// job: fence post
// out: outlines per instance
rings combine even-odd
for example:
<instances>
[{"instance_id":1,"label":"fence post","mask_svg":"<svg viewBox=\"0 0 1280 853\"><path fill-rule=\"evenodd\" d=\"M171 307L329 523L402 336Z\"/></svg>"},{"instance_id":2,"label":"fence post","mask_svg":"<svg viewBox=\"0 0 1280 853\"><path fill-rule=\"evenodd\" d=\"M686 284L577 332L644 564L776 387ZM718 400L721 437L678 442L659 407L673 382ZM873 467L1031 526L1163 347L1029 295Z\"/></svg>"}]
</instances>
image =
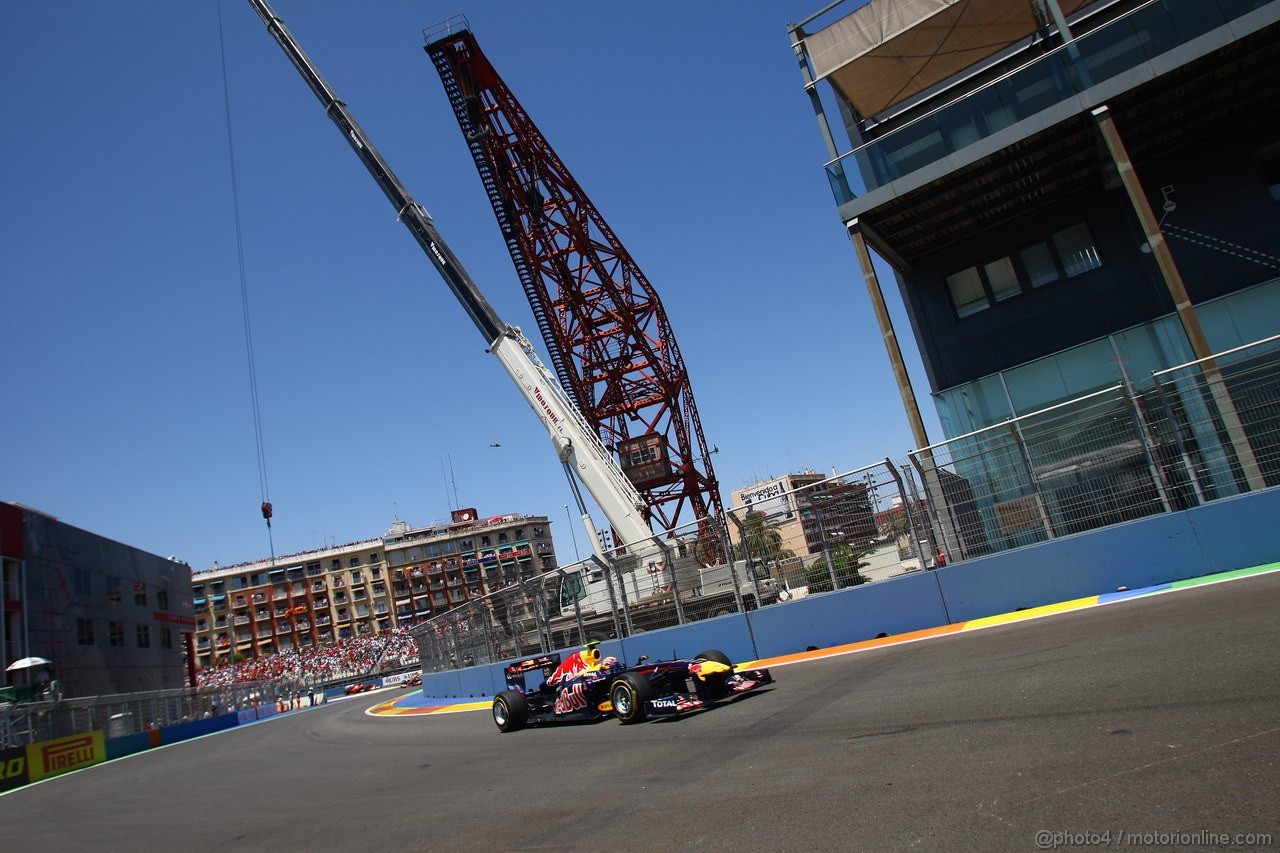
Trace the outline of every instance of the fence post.
<instances>
[{"instance_id":1,"label":"fence post","mask_svg":"<svg viewBox=\"0 0 1280 853\"><path fill-rule=\"evenodd\" d=\"M1032 496L1047 537L1050 541L1056 538L1051 521L1048 515L1038 481L1035 476L1033 464L1022 435L1020 426L1014 419L1006 422L1013 440L1019 451L1021 459L1026 469L1028 484L1032 491Z\"/></svg>"},{"instance_id":2,"label":"fence post","mask_svg":"<svg viewBox=\"0 0 1280 853\"><path fill-rule=\"evenodd\" d=\"M923 544L927 544L930 554L919 554L922 571L928 569L928 559L935 558L939 550L934 539L931 522L927 527L927 543L921 539L916 529L913 507L919 507L919 497L915 490L913 479L911 483L911 493L908 497L903 476L886 456L884 463L888 471L898 487L899 493L902 498L904 510L912 542L917 549ZM926 521L929 520L926 513Z\"/></svg>"},{"instance_id":3,"label":"fence post","mask_svg":"<svg viewBox=\"0 0 1280 853\"><path fill-rule=\"evenodd\" d=\"M1155 391L1162 408L1166 420L1174 436L1184 470L1195 494L1197 505L1203 504L1205 499L1200 483L1198 473L1189 456L1182 434L1182 426L1169 404L1164 389L1164 385L1157 373L1153 372L1152 376Z\"/></svg>"},{"instance_id":4,"label":"fence post","mask_svg":"<svg viewBox=\"0 0 1280 853\"><path fill-rule=\"evenodd\" d=\"M1138 404L1127 374L1122 365L1121 371L1122 385L1122 394L1132 411L1138 436L1153 484L1157 491L1164 512L1169 513L1172 509L1163 473L1157 464L1152 450L1153 445L1144 417Z\"/></svg>"}]
</instances>

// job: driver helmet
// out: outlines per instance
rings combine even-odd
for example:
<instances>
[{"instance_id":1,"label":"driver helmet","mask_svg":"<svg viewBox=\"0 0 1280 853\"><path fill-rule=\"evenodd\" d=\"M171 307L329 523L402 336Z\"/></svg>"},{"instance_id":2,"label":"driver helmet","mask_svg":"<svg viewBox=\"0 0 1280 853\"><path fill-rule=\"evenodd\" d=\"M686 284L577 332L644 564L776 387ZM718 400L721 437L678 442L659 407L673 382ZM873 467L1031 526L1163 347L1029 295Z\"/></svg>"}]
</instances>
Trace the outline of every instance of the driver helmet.
<instances>
[{"instance_id":1,"label":"driver helmet","mask_svg":"<svg viewBox=\"0 0 1280 853\"><path fill-rule=\"evenodd\" d=\"M604 658L601 662L601 667L603 671L611 673L622 668L622 665L616 657L610 656Z\"/></svg>"}]
</instances>

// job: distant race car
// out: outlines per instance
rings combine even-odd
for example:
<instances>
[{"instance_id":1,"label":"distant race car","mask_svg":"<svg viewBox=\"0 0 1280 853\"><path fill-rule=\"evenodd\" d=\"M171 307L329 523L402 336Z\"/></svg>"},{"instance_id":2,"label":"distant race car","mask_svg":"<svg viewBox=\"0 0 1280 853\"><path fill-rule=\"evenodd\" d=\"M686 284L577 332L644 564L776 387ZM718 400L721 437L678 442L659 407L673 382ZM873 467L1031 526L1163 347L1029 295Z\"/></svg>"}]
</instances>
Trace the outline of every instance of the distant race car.
<instances>
[{"instance_id":1,"label":"distant race car","mask_svg":"<svg viewBox=\"0 0 1280 853\"><path fill-rule=\"evenodd\" d=\"M353 695L373 690L377 686L372 682L357 682L346 687L344 691L344 695Z\"/></svg>"},{"instance_id":2,"label":"distant race car","mask_svg":"<svg viewBox=\"0 0 1280 853\"><path fill-rule=\"evenodd\" d=\"M419 687L422 685L422 676L420 672L419 673L415 673L407 679L401 682L399 686L402 688Z\"/></svg>"},{"instance_id":3,"label":"distant race car","mask_svg":"<svg viewBox=\"0 0 1280 853\"><path fill-rule=\"evenodd\" d=\"M613 657L603 658L593 642L563 660L556 653L518 662L505 668L508 689L496 695L491 709L499 731L508 732L543 723L596 721L612 715L625 725L660 716L675 716L711 707L721 700L730 699L774 682L767 668L736 672L728 657L719 650L705 650L691 659L651 662L643 655L634 667L626 667ZM545 681L535 689L526 689L526 675L541 669Z\"/></svg>"}]
</instances>

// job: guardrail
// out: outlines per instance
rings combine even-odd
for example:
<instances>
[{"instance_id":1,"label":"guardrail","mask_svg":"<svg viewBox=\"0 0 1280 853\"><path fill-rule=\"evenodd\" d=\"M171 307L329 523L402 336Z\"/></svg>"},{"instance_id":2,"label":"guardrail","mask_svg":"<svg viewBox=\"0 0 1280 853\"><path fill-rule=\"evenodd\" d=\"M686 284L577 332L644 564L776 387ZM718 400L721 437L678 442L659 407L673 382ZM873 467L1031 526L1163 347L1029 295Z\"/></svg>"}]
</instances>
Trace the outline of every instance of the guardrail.
<instances>
[{"instance_id":1,"label":"guardrail","mask_svg":"<svg viewBox=\"0 0 1280 853\"><path fill-rule=\"evenodd\" d=\"M0 747L9 748L101 729L107 738L115 738L272 704L306 691L301 685L277 682L247 682L220 687L175 689L140 693L81 697L14 704L0 704Z\"/></svg>"}]
</instances>

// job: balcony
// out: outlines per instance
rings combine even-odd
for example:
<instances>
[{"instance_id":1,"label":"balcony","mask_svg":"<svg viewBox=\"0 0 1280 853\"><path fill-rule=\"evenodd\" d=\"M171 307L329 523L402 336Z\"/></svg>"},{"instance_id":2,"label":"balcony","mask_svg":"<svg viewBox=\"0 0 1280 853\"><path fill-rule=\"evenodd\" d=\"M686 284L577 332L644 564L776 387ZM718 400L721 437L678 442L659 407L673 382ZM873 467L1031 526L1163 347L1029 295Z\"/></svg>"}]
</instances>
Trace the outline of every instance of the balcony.
<instances>
[{"instance_id":1,"label":"balcony","mask_svg":"<svg viewBox=\"0 0 1280 853\"><path fill-rule=\"evenodd\" d=\"M267 601L267 594L259 592L252 595L252 602L256 604L263 603Z\"/></svg>"},{"instance_id":2,"label":"balcony","mask_svg":"<svg viewBox=\"0 0 1280 853\"><path fill-rule=\"evenodd\" d=\"M255 620L258 621L267 620L271 618L270 612L265 610L258 610L255 615Z\"/></svg>"},{"instance_id":3,"label":"balcony","mask_svg":"<svg viewBox=\"0 0 1280 853\"><path fill-rule=\"evenodd\" d=\"M196 649L208 649L211 645L210 639L207 637L199 637L196 642Z\"/></svg>"},{"instance_id":4,"label":"balcony","mask_svg":"<svg viewBox=\"0 0 1280 853\"><path fill-rule=\"evenodd\" d=\"M316 621L318 625L327 625L331 623L331 618L327 615L322 614L317 617Z\"/></svg>"},{"instance_id":5,"label":"balcony","mask_svg":"<svg viewBox=\"0 0 1280 853\"><path fill-rule=\"evenodd\" d=\"M328 598L322 598L314 600L314 608L326 608L329 606L329 602Z\"/></svg>"},{"instance_id":6,"label":"balcony","mask_svg":"<svg viewBox=\"0 0 1280 853\"><path fill-rule=\"evenodd\" d=\"M288 598L288 595L286 591L282 589L274 591L273 600L284 600Z\"/></svg>"},{"instance_id":7,"label":"balcony","mask_svg":"<svg viewBox=\"0 0 1280 853\"><path fill-rule=\"evenodd\" d=\"M1072 101L1100 84L1141 67L1155 59L1243 16L1258 4L1231 0L1169 0L1144 5L1046 54L999 79L851 151L825 166L838 205L843 205L966 149L1022 120ZM1097 104L1087 96L1070 106L1070 114L1076 114ZM1153 70L1143 74L1143 82L1157 72Z\"/></svg>"},{"instance_id":8,"label":"balcony","mask_svg":"<svg viewBox=\"0 0 1280 853\"><path fill-rule=\"evenodd\" d=\"M316 580L311 586L311 590L313 593L317 592L321 592L325 591L326 587L324 581L320 580Z\"/></svg>"},{"instance_id":9,"label":"balcony","mask_svg":"<svg viewBox=\"0 0 1280 853\"><path fill-rule=\"evenodd\" d=\"M336 621L339 623L346 623L351 621L351 615L343 611L338 614Z\"/></svg>"},{"instance_id":10,"label":"balcony","mask_svg":"<svg viewBox=\"0 0 1280 853\"><path fill-rule=\"evenodd\" d=\"M251 621L249 615L236 615L233 621L235 625L246 625Z\"/></svg>"},{"instance_id":11,"label":"balcony","mask_svg":"<svg viewBox=\"0 0 1280 853\"><path fill-rule=\"evenodd\" d=\"M273 636L273 631L270 625L265 626L259 626L257 630L257 635L259 639L269 638Z\"/></svg>"},{"instance_id":12,"label":"balcony","mask_svg":"<svg viewBox=\"0 0 1280 853\"><path fill-rule=\"evenodd\" d=\"M236 643L237 647L252 643L252 636L247 634L245 635L237 635L236 639Z\"/></svg>"}]
</instances>

